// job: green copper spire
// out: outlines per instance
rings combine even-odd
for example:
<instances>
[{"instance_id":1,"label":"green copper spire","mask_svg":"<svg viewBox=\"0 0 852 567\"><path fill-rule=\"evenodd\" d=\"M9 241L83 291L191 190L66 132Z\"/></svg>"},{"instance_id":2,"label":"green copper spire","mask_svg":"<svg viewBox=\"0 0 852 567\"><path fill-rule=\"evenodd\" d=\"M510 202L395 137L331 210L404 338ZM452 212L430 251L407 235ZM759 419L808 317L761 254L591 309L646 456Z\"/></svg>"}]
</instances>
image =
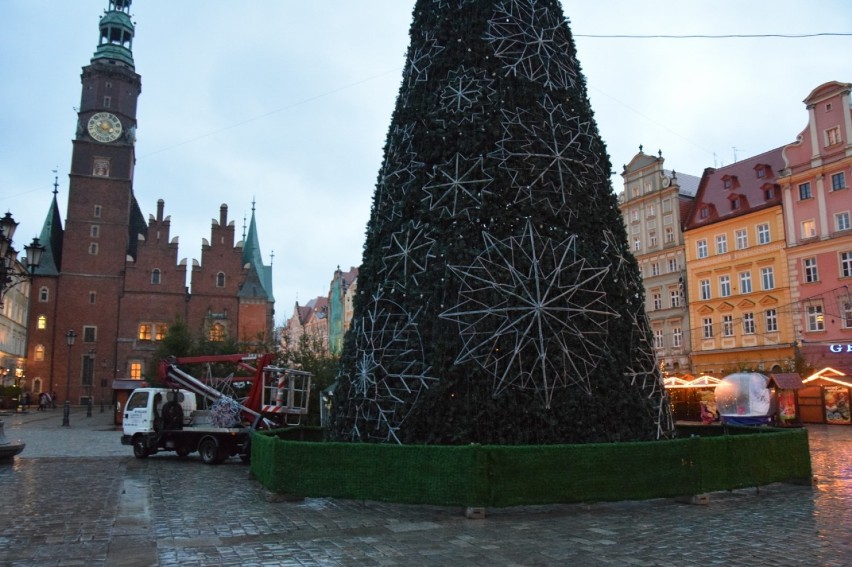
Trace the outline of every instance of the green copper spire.
<instances>
[{"instance_id":1,"label":"green copper spire","mask_svg":"<svg viewBox=\"0 0 852 567\"><path fill-rule=\"evenodd\" d=\"M134 69L134 63L132 53L132 42L134 35L134 25L130 17L129 11L132 0L109 0L109 6L100 21L99 25L100 33L99 44L92 58L93 63L98 60L117 60Z\"/></svg>"}]
</instances>

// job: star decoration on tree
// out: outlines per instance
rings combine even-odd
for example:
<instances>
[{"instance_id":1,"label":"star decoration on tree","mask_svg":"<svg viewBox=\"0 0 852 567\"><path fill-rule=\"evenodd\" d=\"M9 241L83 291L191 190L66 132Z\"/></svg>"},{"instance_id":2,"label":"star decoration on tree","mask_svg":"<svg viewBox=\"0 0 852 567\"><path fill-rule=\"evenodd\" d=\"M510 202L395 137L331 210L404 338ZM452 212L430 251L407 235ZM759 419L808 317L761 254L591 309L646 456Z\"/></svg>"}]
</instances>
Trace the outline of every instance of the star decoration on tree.
<instances>
[{"instance_id":1,"label":"star decoration on tree","mask_svg":"<svg viewBox=\"0 0 852 567\"><path fill-rule=\"evenodd\" d=\"M443 111L459 118L459 124L466 121L474 122L481 113L482 103L494 97L495 91L492 87L493 80L488 78L486 71L479 69L467 69L463 66L450 72L440 91L441 107Z\"/></svg>"},{"instance_id":2,"label":"star decoration on tree","mask_svg":"<svg viewBox=\"0 0 852 567\"><path fill-rule=\"evenodd\" d=\"M421 36L416 47L413 40L408 60L407 76L408 86L411 87L416 83L428 80L428 73L431 66L436 55L445 49L444 47L439 44L433 33L429 32L425 32Z\"/></svg>"},{"instance_id":3,"label":"star decoration on tree","mask_svg":"<svg viewBox=\"0 0 852 567\"><path fill-rule=\"evenodd\" d=\"M548 205L555 214L576 216L579 212L571 208L572 194L591 187L601 179L606 177L600 170L599 157L592 147L594 132L590 123L582 121L567 109L565 104L553 102L546 94L539 104L546 113L545 122L536 121L524 110L504 111L504 134L493 155L502 160L502 166L510 172L516 192L515 202L531 201L534 205Z\"/></svg>"},{"instance_id":4,"label":"star decoration on tree","mask_svg":"<svg viewBox=\"0 0 852 567\"><path fill-rule=\"evenodd\" d=\"M630 379L631 386L637 386L646 398L659 401L654 418L657 427L657 434L659 438L665 431L670 431L673 424L671 412L665 392L664 382L660 370L654 347L651 340L647 315L644 306L640 305L628 314L631 320L629 343L630 361L625 370L625 376Z\"/></svg>"},{"instance_id":5,"label":"star decoration on tree","mask_svg":"<svg viewBox=\"0 0 852 567\"><path fill-rule=\"evenodd\" d=\"M398 207L404 198L415 178L416 172L424 164L415 160L415 153L412 148L412 136L415 128L415 124L408 124L403 127L396 126L389 137L385 158L380 171L377 187L377 196L375 206L379 215L388 220L392 220L401 216L401 212Z\"/></svg>"},{"instance_id":6,"label":"star decoration on tree","mask_svg":"<svg viewBox=\"0 0 852 567\"><path fill-rule=\"evenodd\" d=\"M434 168L427 183L422 190L427 194L423 199L430 210L437 211L443 216L455 219L463 216L470 219L470 210L481 206L485 197L490 194L487 188L494 179L484 171L484 158L480 157L469 159L458 153L447 162Z\"/></svg>"},{"instance_id":7,"label":"star decoration on tree","mask_svg":"<svg viewBox=\"0 0 852 567\"><path fill-rule=\"evenodd\" d=\"M416 314L409 314L396 302L384 298L380 292L373 296L362 317L353 321L356 344L355 375L351 379L353 386L353 397L360 417L355 424L362 423L362 427L351 433L357 439L373 439L398 442L397 432L423 389L428 388L435 378L428 376L428 368L425 364L421 337L416 323Z\"/></svg>"},{"instance_id":8,"label":"star decoration on tree","mask_svg":"<svg viewBox=\"0 0 852 567\"><path fill-rule=\"evenodd\" d=\"M403 228L392 235L383 260L386 273L386 279L399 285L404 289L412 283L418 285L417 276L427 271L430 260L436 257L433 252L435 245L435 240L429 237L425 225L419 221L409 221Z\"/></svg>"},{"instance_id":9,"label":"star decoration on tree","mask_svg":"<svg viewBox=\"0 0 852 567\"><path fill-rule=\"evenodd\" d=\"M576 62L573 57L566 24L558 18L540 0L505 0L498 5L492 18L488 23L488 30L485 37L492 45L495 55L503 61L509 73L542 83L548 89L567 89L573 87L577 77Z\"/></svg>"},{"instance_id":10,"label":"star decoration on tree","mask_svg":"<svg viewBox=\"0 0 852 567\"><path fill-rule=\"evenodd\" d=\"M607 322L617 315L608 307L602 285L609 268L593 266L577 253L576 236L572 235L560 242L541 236L531 221L527 221L521 235L499 240L484 232L484 250L469 267L451 266L452 272L460 281L459 303L441 314L443 318L457 322L463 347L455 363L474 361L492 374L495 396L512 386L539 391L548 408L554 389L575 386L588 393L591 389L589 379L606 350Z\"/></svg>"}]
</instances>

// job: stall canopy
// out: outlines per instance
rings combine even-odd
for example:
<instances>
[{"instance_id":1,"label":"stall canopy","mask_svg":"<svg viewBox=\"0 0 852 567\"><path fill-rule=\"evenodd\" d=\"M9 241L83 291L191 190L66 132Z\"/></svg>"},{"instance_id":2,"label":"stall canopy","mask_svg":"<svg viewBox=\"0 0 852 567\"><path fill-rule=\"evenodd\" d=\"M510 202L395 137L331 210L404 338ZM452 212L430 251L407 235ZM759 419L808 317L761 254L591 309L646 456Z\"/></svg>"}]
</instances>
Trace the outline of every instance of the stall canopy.
<instances>
[{"instance_id":1,"label":"stall canopy","mask_svg":"<svg viewBox=\"0 0 852 567\"><path fill-rule=\"evenodd\" d=\"M769 375L768 387L783 390L797 390L804 387L803 381L798 373L774 373Z\"/></svg>"}]
</instances>

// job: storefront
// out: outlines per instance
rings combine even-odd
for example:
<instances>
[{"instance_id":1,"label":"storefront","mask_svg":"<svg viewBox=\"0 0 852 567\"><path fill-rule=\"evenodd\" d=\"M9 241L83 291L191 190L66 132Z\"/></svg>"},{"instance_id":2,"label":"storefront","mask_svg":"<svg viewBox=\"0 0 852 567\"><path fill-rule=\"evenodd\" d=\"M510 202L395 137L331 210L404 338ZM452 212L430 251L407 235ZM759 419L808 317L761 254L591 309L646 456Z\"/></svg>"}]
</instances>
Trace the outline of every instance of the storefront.
<instances>
[{"instance_id":1,"label":"storefront","mask_svg":"<svg viewBox=\"0 0 852 567\"><path fill-rule=\"evenodd\" d=\"M801 417L803 423L818 423L838 425L852 425L852 415L850 411L850 400L852 396L852 369L826 367L803 380L803 387L798 394Z\"/></svg>"},{"instance_id":2,"label":"storefront","mask_svg":"<svg viewBox=\"0 0 852 567\"><path fill-rule=\"evenodd\" d=\"M804 386L802 379L798 373L775 373L769 375L769 380L768 387L773 393L777 401L777 425L797 425L802 423L800 413L799 392Z\"/></svg>"},{"instance_id":3,"label":"storefront","mask_svg":"<svg viewBox=\"0 0 852 567\"><path fill-rule=\"evenodd\" d=\"M708 375L703 375L697 377L687 374L681 377L671 376L665 378L664 383L672 405L672 411L675 421L708 422L716 421L717 415L715 405L714 391L720 380Z\"/></svg>"}]
</instances>

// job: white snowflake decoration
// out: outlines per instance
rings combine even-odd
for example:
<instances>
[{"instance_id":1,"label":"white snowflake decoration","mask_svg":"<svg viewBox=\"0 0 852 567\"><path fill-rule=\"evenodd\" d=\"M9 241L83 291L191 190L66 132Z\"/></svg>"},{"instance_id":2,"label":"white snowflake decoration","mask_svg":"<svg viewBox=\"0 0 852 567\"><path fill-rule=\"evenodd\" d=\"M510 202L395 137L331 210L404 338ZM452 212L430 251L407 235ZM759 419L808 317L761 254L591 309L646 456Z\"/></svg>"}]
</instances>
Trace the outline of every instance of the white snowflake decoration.
<instances>
[{"instance_id":1,"label":"white snowflake decoration","mask_svg":"<svg viewBox=\"0 0 852 567\"><path fill-rule=\"evenodd\" d=\"M428 368L424 361L423 344L416 324L416 314L408 314L398 303L383 298L380 292L372 298L362 317L352 322L356 340L356 371L352 381L357 414L352 434L357 440L366 437L379 440L399 442L397 432L420 395L436 378L428 376Z\"/></svg>"},{"instance_id":2,"label":"white snowflake decoration","mask_svg":"<svg viewBox=\"0 0 852 567\"><path fill-rule=\"evenodd\" d=\"M462 66L450 72L444 82L440 90L441 103L440 107L444 112L458 117L459 124L468 121L473 122L479 117L483 103L493 98L496 93L492 86L493 80L489 78L484 70L473 68L469 70Z\"/></svg>"},{"instance_id":3,"label":"white snowflake decoration","mask_svg":"<svg viewBox=\"0 0 852 567\"><path fill-rule=\"evenodd\" d=\"M385 159L380 171L377 189L376 213L387 220L393 220L402 216L398 207L415 179L416 171L423 167L422 163L415 160L415 153L412 148L412 139L415 128L415 124L408 124L403 127L396 126L389 136Z\"/></svg>"},{"instance_id":4,"label":"white snowflake decoration","mask_svg":"<svg viewBox=\"0 0 852 567\"><path fill-rule=\"evenodd\" d=\"M484 232L485 248L470 267L451 266L451 270L461 281L459 304L442 313L441 317L458 322L463 345L455 363L474 361L492 374L495 396L511 386L539 391L548 408L554 389L574 385L590 393L590 377L605 352L608 320L617 316L608 306L602 284L609 268L592 266L576 252L576 235L559 242L542 236L528 220L521 235L499 240Z\"/></svg>"},{"instance_id":5,"label":"white snowflake decoration","mask_svg":"<svg viewBox=\"0 0 852 567\"><path fill-rule=\"evenodd\" d=\"M409 88L416 83L427 81L429 71L434 59L445 47L439 45L437 40L432 32L424 32L417 43L413 38L408 60L407 79Z\"/></svg>"},{"instance_id":6,"label":"white snowflake decoration","mask_svg":"<svg viewBox=\"0 0 852 567\"><path fill-rule=\"evenodd\" d=\"M405 289L411 284L418 285L417 276L427 271L431 259L436 258L433 252L435 245L435 240L428 236L428 227L419 221L409 221L402 229L391 235L391 241L385 248L385 254L383 258L384 268L386 272L386 280L399 284L401 288Z\"/></svg>"},{"instance_id":7,"label":"white snowflake decoration","mask_svg":"<svg viewBox=\"0 0 852 567\"><path fill-rule=\"evenodd\" d=\"M507 74L524 77L542 84L548 89L567 89L573 87L577 79L576 61L570 56L571 50L567 25L548 9L544 3L537 0L504 0L497 7L489 23L485 37L491 44L497 57L502 60L507 70Z\"/></svg>"},{"instance_id":8,"label":"white snowflake decoration","mask_svg":"<svg viewBox=\"0 0 852 567\"><path fill-rule=\"evenodd\" d=\"M451 218L465 217L470 218L470 209L480 208L484 200L490 193L487 188L494 179L484 171L484 158L480 157L469 159L458 153L447 162L434 168L428 183L422 189L427 195L423 199L430 210L437 211L443 216Z\"/></svg>"},{"instance_id":9,"label":"white snowflake decoration","mask_svg":"<svg viewBox=\"0 0 852 567\"><path fill-rule=\"evenodd\" d=\"M535 120L524 110L504 111L504 136L498 143L494 156L502 159L502 166L510 172L516 192L515 202L530 201L534 206L547 205L555 214L575 216L579 213L572 206L572 196L575 192L589 189L606 177L600 166L598 154L591 146L594 139L593 126L588 122L582 122L561 103L554 103L547 94L539 105L546 111L547 119L543 122Z\"/></svg>"}]
</instances>

